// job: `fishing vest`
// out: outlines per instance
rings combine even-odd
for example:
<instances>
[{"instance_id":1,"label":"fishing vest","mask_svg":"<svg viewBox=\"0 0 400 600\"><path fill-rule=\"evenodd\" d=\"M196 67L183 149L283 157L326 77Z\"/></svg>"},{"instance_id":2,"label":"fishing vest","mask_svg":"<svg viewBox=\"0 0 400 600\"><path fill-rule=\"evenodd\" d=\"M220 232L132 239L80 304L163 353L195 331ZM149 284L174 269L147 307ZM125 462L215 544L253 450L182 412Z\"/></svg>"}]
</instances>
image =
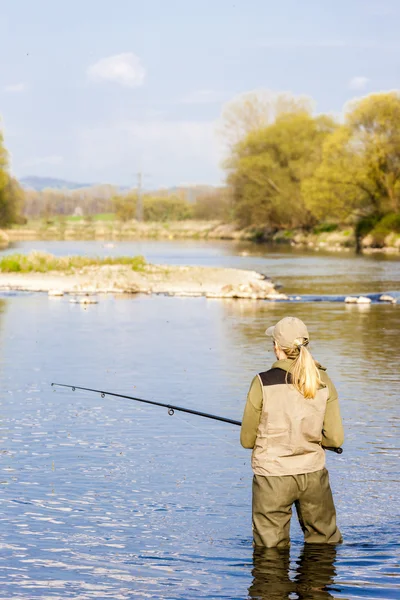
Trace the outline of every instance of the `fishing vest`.
<instances>
[{"instance_id":1,"label":"fishing vest","mask_svg":"<svg viewBox=\"0 0 400 600\"><path fill-rule=\"evenodd\" d=\"M323 469L325 465L325 452L321 445L324 418L329 392L326 386L320 388L314 399L306 399L291 383L291 374L282 369L278 368L273 368L258 375L262 386L263 400L261 416L256 439L252 455L252 469L256 475L269 476L293 475L313 472Z\"/></svg>"}]
</instances>

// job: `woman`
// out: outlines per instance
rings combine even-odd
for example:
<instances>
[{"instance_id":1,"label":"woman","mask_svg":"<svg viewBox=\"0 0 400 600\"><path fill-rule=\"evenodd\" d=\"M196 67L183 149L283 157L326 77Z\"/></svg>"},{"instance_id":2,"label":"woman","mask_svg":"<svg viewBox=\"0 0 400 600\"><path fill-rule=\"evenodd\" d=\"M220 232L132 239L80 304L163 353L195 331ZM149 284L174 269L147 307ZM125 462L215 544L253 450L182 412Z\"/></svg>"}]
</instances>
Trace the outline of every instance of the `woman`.
<instances>
[{"instance_id":1,"label":"woman","mask_svg":"<svg viewBox=\"0 0 400 600\"><path fill-rule=\"evenodd\" d=\"M343 442L343 429L336 389L322 366L315 362L308 350L309 336L305 323L294 317L286 317L265 331L272 338L277 359L270 370L259 374L253 379L248 395L241 427L241 445L246 448L252 448L253 488L253 537L255 546L284 547L290 545L289 532L292 507L294 502L306 542L335 544L342 541L340 532L336 525L336 514L326 468L324 447L339 447Z\"/></svg>"}]
</instances>

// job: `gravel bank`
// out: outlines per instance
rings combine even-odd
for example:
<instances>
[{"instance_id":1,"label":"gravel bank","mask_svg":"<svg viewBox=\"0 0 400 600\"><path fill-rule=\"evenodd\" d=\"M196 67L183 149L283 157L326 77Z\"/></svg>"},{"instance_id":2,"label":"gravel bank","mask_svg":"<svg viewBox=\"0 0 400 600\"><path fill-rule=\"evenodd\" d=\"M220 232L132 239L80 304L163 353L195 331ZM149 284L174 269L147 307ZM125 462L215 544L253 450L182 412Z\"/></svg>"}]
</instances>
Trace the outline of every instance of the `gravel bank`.
<instances>
[{"instance_id":1,"label":"gravel bank","mask_svg":"<svg viewBox=\"0 0 400 600\"><path fill-rule=\"evenodd\" d=\"M0 290L39 292L57 291L70 294L83 293L131 293L168 294L180 296L202 296L220 298L272 299L281 297L275 289L273 283L257 272L235 269L183 266L147 265L144 270L138 272L126 265L103 265L86 267L72 273L57 272L37 273L0 273Z\"/></svg>"}]
</instances>

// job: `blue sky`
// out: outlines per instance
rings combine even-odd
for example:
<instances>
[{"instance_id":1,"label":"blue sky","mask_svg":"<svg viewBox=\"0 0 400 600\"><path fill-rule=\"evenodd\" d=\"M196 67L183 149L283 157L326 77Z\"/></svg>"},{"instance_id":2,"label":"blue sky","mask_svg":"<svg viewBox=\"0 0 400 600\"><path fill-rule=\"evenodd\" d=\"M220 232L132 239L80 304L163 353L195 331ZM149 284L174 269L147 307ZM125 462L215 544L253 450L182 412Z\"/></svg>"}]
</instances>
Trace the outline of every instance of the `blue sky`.
<instances>
[{"instance_id":1,"label":"blue sky","mask_svg":"<svg viewBox=\"0 0 400 600\"><path fill-rule=\"evenodd\" d=\"M103 182L125 185L132 184L139 169L144 171L145 188L188 183L219 183L225 177L220 165L223 154L223 144L217 132L223 105L238 94L258 89L312 96L316 100L318 112L340 113L348 99L373 92L400 88L400 0L141 0L3 0L0 6L1 39L0 106L6 145L10 152L13 172L18 178L30 174L56 177L85 182Z\"/></svg>"}]
</instances>

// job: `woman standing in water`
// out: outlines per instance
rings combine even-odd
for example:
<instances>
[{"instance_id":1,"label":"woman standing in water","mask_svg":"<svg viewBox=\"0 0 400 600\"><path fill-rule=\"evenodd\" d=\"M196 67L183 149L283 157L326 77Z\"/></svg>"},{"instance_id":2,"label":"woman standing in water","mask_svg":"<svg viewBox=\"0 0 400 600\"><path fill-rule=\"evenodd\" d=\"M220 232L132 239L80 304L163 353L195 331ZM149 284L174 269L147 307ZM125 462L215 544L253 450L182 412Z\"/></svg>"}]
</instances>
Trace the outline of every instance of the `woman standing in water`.
<instances>
[{"instance_id":1,"label":"woman standing in water","mask_svg":"<svg viewBox=\"0 0 400 600\"><path fill-rule=\"evenodd\" d=\"M342 541L340 532L336 525L336 514L325 463L325 452L323 447L339 447L343 442L343 429L336 389L322 366L315 362L308 349L309 336L305 323L294 317L286 317L265 331L272 338L277 359L271 369L256 376L251 383L244 412L241 429L241 443L243 447L252 449L253 487L253 537L255 546L274 547L287 547L290 542L289 534L292 506L294 503L306 543L335 544Z\"/></svg>"}]
</instances>

